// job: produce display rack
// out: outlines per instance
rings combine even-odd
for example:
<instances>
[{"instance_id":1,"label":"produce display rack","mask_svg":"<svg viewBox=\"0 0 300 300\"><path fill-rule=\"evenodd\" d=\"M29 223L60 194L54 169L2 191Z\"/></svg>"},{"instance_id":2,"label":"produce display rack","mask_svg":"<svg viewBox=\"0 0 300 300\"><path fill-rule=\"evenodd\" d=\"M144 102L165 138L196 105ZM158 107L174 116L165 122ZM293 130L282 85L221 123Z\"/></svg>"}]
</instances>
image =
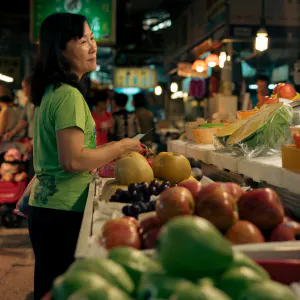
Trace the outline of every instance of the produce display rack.
<instances>
[{"instance_id":1,"label":"produce display rack","mask_svg":"<svg viewBox=\"0 0 300 300\"><path fill-rule=\"evenodd\" d=\"M277 156L259 157L251 159L234 156L229 150L216 150L213 145L204 145L178 140L173 140L168 142L168 151L177 152L187 157L201 162L202 168L205 175L215 181L233 181L242 184L249 183L249 178L256 187L271 187L278 193L286 209L292 212L295 217L300 219L300 202L299 198L300 192L300 174L286 169L282 168L282 163L281 156Z\"/></svg>"},{"instance_id":2,"label":"produce display rack","mask_svg":"<svg viewBox=\"0 0 300 300\"><path fill-rule=\"evenodd\" d=\"M106 250L101 248L95 238L95 234L100 233L101 228L107 220L105 215L101 216L100 210L115 210L117 213L117 218L120 214L122 204L118 203L106 203L103 199L102 191L104 186L107 181L112 180L112 178L105 178L95 177L90 186L82 224L79 236L75 253L75 258L77 259L92 258L90 257L98 258L106 256ZM271 242L259 244L237 245L234 248L243 252L254 259L268 260L285 259L295 259L300 260L300 241L293 242ZM203 184L206 185L212 182L211 178L203 177ZM144 250L146 254L151 256L153 251L151 250Z\"/></svg>"}]
</instances>

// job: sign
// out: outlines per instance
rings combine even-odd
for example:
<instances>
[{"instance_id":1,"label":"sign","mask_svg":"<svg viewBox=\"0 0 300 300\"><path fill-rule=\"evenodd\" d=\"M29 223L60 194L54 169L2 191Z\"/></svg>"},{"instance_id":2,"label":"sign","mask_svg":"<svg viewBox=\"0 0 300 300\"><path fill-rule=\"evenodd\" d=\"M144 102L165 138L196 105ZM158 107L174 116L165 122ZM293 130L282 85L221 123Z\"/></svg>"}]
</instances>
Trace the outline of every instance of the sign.
<instances>
[{"instance_id":1,"label":"sign","mask_svg":"<svg viewBox=\"0 0 300 300\"><path fill-rule=\"evenodd\" d=\"M31 0L31 26L30 30L31 34L31 38L33 42L38 42L40 28L42 21L48 16L54 13L62 12L66 12L80 14L86 16L93 32L97 43L108 45L115 44L115 29L116 21L115 23L116 9L116 0Z\"/></svg>"},{"instance_id":2,"label":"sign","mask_svg":"<svg viewBox=\"0 0 300 300\"><path fill-rule=\"evenodd\" d=\"M12 77L14 79L14 83L19 83L20 79L21 62L20 57L0 57L0 73L4 75Z\"/></svg>"},{"instance_id":3,"label":"sign","mask_svg":"<svg viewBox=\"0 0 300 300\"><path fill-rule=\"evenodd\" d=\"M157 84L157 73L155 69L149 68L115 68L114 71L113 82L114 88L125 88L129 87L132 88L132 87L144 89L154 88Z\"/></svg>"},{"instance_id":4,"label":"sign","mask_svg":"<svg viewBox=\"0 0 300 300\"><path fill-rule=\"evenodd\" d=\"M208 78L208 74L207 71L199 72L193 70L192 68L192 64L190 63L178 63L177 66L177 75L181 77L185 77L200 78Z\"/></svg>"}]
</instances>

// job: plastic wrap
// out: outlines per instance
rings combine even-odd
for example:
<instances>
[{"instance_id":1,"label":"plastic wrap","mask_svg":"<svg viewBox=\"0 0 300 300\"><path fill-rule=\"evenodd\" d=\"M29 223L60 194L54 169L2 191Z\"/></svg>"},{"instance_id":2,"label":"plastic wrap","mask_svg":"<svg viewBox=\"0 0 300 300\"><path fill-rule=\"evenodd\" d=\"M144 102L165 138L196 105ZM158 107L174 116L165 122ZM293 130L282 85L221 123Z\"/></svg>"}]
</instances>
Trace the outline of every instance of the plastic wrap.
<instances>
[{"instance_id":1,"label":"plastic wrap","mask_svg":"<svg viewBox=\"0 0 300 300\"><path fill-rule=\"evenodd\" d=\"M226 141L226 147L240 155L243 155L248 158L251 158L264 155L277 154L281 151L281 147L285 144L291 142L291 137L289 129L293 122L293 116L294 114L293 109L290 105L282 103L276 103L265 107L256 114L250 118L232 134L230 136Z\"/></svg>"}]
</instances>

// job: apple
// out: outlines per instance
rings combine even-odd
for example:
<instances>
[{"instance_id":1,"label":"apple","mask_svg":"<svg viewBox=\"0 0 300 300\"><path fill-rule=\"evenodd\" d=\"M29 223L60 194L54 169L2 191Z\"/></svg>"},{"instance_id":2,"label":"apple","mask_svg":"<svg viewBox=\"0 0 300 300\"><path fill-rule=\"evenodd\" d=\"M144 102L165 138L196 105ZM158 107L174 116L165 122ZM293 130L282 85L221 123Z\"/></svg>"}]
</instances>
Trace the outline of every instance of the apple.
<instances>
[{"instance_id":1,"label":"apple","mask_svg":"<svg viewBox=\"0 0 300 300\"><path fill-rule=\"evenodd\" d=\"M109 250L115 247L122 246L127 246L139 249L141 248L141 241L140 236L135 224L130 220L125 219L113 219L106 222L102 229L102 234L99 239L99 244L103 246L108 250Z\"/></svg>"},{"instance_id":2,"label":"apple","mask_svg":"<svg viewBox=\"0 0 300 300\"><path fill-rule=\"evenodd\" d=\"M293 85L291 84L283 84L285 85L281 86L278 94L279 98L283 98L291 100L292 99L297 95L297 93Z\"/></svg>"},{"instance_id":3,"label":"apple","mask_svg":"<svg viewBox=\"0 0 300 300\"><path fill-rule=\"evenodd\" d=\"M282 204L278 195L275 191L269 188L261 188L250 191L246 193L239 199L238 203L238 207L240 219L248 220L257 226L260 230L270 230L274 228L283 221L284 214L284 210Z\"/></svg>"},{"instance_id":4,"label":"apple","mask_svg":"<svg viewBox=\"0 0 300 300\"><path fill-rule=\"evenodd\" d=\"M194 212L195 205L193 197L190 191L183 187L175 186L177 187L172 187L164 190L159 196L156 203L156 212L159 219L162 224L168 220L177 216L188 215L192 215Z\"/></svg>"},{"instance_id":5,"label":"apple","mask_svg":"<svg viewBox=\"0 0 300 300\"><path fill-rule=\"evenodd\" d=\"M293 228L289 226L286 222L282 222L274 228L270 235L268 240L271 242L293 241L295 241L296 240L295 235Z\"/></svg>"},{"instance_id":6,"label":"apple","mask_svg":"<svg viewBox=\"0 0 300 300\"><path fill-rule=\"evenodd\" d=\"M227 182L223 184L225 184L225 187L228 193L232 196L235 203L237 203L239 199L245 192L238 184L231 182Z\"/></svg>"},{"instance_id":7,"label":"apple","mask_svg":"<svg viewBox=\"0 0 300 300\"><path fill-rule=\"evenodd\" d=\"M140 232L143 233L144 233L150 230L151 229L161 227L161 222L157 215L153 215L143 219L140 223Z\"/></svg>"},{"instance_id":8,"label":"apple","mask_svg":"<svg viewBox=\"0 0 300 300\"><path fill-rule=\"evenodd\" d=\"M148 231L144 233L143 232L142 239L142 243L143 249L152 249L156 247L156 244L157 238L159 234L161 229L160 227L155 227L157 228L153 228Z\"/></svg>"},{"instance_id":9,"label":"apple","mask_svg":"<svg viewBox=\"0 0 300 300\"><path fill-rule=\"evenodd\" d=\"M202 186L202 185L199 181L195 180L187 179L178 184L178 186L187 188L190 191L194 198L195 199L198 193L199 193Z\"/></svg>"},{"instance_id":10,"label":"apple","mask_svg":"<svg viewBox=\"0 0 300 300\"><path fill-rule=\"evenodd\" d=\"M284 218L284 222L287 226L292 228L294 232L295 236L300 235L300 223L296 221L289 217L285 216Z\"/></svg>"},{"instance_id":11,"label":"apple","mask_svg":"<svg viewBox=\"0 0 300 300\"><path fill-rule=\"evenodd\" d=\"M263 235L259 229L252 223L247 221L241 220L239 220L228 229L225 235L225 239L226 238L234 244L240 244L257 243L261 243L265 242L264 236Z\"/></svg>"},{"instance_id":12,"label":"apple","mask_svg":"<svg viewBox=\"0 0 300 300\"><path fill-rule=\"evenodd\" d=\"M138 230L139 230L140 226L140 222L135 218L130 216L124 216L123 219L129 220L131 222L135 225Z\"/></svg>"},{"instance_id":13,"label":"apple","mask_svg":"<svg viewBox=\"0 0 300 300\"><path fill-rule=\"evenodd\" d=\"M281 88L281 87L285 85L285 83L278 83L274 89L273 90L272 94L276 95L277 94L278 94Z\"/></svg>"},{"instance_id":14,"label":"apple","mask_svg":"<svg viewBox=\"0 0 300 300\"><path fill-rule=\"evenodd\" d=\"M196 207L195 210L195 214L208 220L213 224L221 231L226 231L237 219L237 213L235 210L235 202L233 198L226 190L225 185L221 184L213 184L203 187L196 197L195 202Z\"/></svg>"}]
</instances>

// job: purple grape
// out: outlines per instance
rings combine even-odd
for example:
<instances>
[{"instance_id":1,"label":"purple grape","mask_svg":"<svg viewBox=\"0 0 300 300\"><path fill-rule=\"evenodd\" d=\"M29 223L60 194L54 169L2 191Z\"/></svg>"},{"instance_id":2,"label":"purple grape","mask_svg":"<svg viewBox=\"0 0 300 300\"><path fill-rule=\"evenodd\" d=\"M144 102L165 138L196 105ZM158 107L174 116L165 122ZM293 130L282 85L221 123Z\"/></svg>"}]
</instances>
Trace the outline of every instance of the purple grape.
<instances>
[{"instance_id":1,"label":"purple grape","mask_svg":"<svg viewBox=\"0 0 300 300\"><path fill-rule=\"evenodd\" d=\"M142 200L144 199L142 194L136 194L132 196L131 195L131 199L133 203L144 201Z\"/></svg>"},{"instance_id":2,"label":"purple grape","mask_svg":"<svg viewBox=\"0 0 300 300\"><path fill-rule=\"evenodd\" d=\"M112 195L110 198L110 202L119 202L120 200L120 195L116 194Z\"/></svg>"},{"instance_id":3,"label":"purple grape","mask_svg":"<svg viewBox=\"0 0 300 300\"><path fill-rule=\"evenodd\" d=\"M116 195L120 195L125 191L121 189L117 189L115 193Z\"/></svg>"},{"instance_id":4,"label":"purple grape","mask_svg":"<svg viewBox=\"0 0 300 300\"><path fill-rule=\"evenodd\" d=\"M127 216L130 216L130 210L131 206L127 205L122 208L122 213Z\"/></svg>"},{"instance_id":5,"label":"purple grape","mask_svg":"<svg viewBox=\"0 0 300 300\"><path fill-rule=\"evenodd\" d=\"M140 202L135 205L138 205L140 207L141 211L141 213L149 211L148 210L148 203Z\"/></svg>"},{"instance_id":6,"label":"purple grape","mask_svg":"<svg viewBox=\"0 0 300 300\"><path fill-rule=\"evenodd\" d=\"M128 186L128 190L129 194L131 194L132 195L136 190L138 186L137 184L131 184Z\"/></svg>"},{"instance_id":7,"label":"purple grape","mask_svg":"<svg viewBox=\"0 0 300 300\"><path fill-rule=\"evenodd\" d=\"M141 213L141 207L139 205L135 204L131 206L130 209L131 215L135 216Z\"/></svg>"},{"instance_id":8,"label":"purple grape","mask_svg":"<svg viewBox=\"0 0 300 300\"><path fill-rule=\"evenodd\" d=\"M157 191L157 188L155 186L151 186L150 185L149 190L150 195L155 195Z\"/></svg>"},{"instance_id":9,"label":"purple grape","mask_svg":"<svg viewBox=\"0 0 300 300\"><path fill-rule=\"evenodd\" d=\"M144 202L149 202L150 200L151 194L150 196L149 192L148 192L144 194Z\"/></svg>"},{"instance_id":10,"label":"purple grape","mask_svg":"<svg viewBox=\"0 0 300 300\"><path fill-rule=\"evenodd\" d=\"M149 211L155 211L156 209L156 200L152 200L154 201L150 201L149 204Z\"/></svg>"},{"instance_id":11,"label":"purple grape","mask_svg":"<svg viewBox=\"0 0 300 300\"><path fill-rule=\"evenodd\" d=\"M149 186L152 187L157 187L158 184L159 186L159 182L156 180L152 180L154 181L151 181Z\"/></svg>"}]
</instances>

